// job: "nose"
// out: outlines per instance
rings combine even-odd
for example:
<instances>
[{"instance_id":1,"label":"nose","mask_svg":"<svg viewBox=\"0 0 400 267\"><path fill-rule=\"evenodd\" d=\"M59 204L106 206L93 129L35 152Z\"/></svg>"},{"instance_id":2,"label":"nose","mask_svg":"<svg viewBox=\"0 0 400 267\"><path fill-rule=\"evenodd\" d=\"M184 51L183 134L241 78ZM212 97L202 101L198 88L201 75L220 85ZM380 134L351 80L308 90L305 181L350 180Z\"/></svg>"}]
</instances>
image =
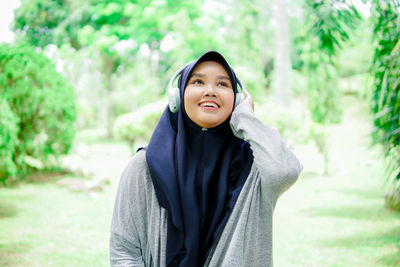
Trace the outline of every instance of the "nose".
<instances>
[{"instance_id":1,"label":"nose","mask_svg":"<svg viewBox=\"0 0 400 267\"><path fill-rule=\"evenodd\" d=\"M207 87L204 95L207 96L212 97L216 97L216 93L214 89L214 86L212 85L211 85L207 86Z\"/></svg>"}]
</instances>

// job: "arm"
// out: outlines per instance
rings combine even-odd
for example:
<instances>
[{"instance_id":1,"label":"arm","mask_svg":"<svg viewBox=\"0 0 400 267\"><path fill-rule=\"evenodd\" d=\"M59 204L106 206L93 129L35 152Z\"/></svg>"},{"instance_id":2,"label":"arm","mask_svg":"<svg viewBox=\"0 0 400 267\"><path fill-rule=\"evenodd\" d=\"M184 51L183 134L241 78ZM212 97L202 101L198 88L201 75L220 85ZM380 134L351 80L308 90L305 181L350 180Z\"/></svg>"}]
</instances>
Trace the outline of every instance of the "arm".
<instances>
[{"instance_id":1,"label":"arm","mask_svg":"<svg viewBox=\"0 0 400 267\"><path fill-rule=\"evenodd\" d=\"M288 148L277 130L270 127L261 122L255 115L252 108L252 100L249 93L245 92L245 100L239 105L235 109L232 114L231 121L231 127L233 132L237 137L249 142L254 156L254 161L261 175L261 185L262 189L270 189L277 198L296 181L303 167L297 158Z\"/></svg>"},{"instance_id":2,"label":"arm","mask_svg":"<svg viewBox=\"0 0 400 267\"><path fill-rule=\"evenodd\" d=\"M137 231L134 219L135 217L133 212L133 208L135 196L135 183L132 182L135 168L135 160L131 160L128 166L123 173L121 177L114 206L114 209L111 226L110 245L110 266L116 267L119 266L145 266L143 261L140 240Z\"/></svg>"}]
</instances>

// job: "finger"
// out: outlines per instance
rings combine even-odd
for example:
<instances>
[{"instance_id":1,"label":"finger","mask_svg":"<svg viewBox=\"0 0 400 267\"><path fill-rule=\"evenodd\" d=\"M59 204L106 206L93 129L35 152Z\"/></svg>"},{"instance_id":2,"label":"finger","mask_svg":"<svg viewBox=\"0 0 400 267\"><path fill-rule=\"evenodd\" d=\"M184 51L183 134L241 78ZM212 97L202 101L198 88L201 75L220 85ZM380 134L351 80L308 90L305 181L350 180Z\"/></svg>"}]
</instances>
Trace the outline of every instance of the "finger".
<instances>
[{"instance_id":1,"label":"finger","mask_svg":"<svg viewBox=\"0 0 400 267\"><path fill-rule=\"evenodd\" d=\"M250 93L249 95L248 91L244 90L246 91L243 91L243 93L245 97L245 98L249 98L250 97L251 99Z\"/></svg>"},{"instance_id":2,"label":"finger","mask_svg":"<svg viewBox=\"0 0 400 267\"><path fill-rule=\"evenodd\" d=\"M245 97L245 99L249 99L248 100L251 104L253 110L254 112L254 102L251 96L248 92L249 91L243 91L243 93Z\"/></svg>"}]
</instances>

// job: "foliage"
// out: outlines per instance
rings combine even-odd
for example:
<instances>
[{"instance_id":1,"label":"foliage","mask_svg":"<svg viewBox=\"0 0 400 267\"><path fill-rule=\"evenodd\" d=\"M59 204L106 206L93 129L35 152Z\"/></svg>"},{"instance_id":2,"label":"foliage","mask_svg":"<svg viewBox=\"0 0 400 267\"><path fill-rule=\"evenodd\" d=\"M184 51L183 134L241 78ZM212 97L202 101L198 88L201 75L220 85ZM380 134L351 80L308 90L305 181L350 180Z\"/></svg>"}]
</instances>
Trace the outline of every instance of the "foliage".
<instances>
[{"instance_id":1,"label":"foliage","mask_svg":"<svg viewBox=\"0 0 400 267\"><path fill-rule=\"evenodd\" d=\"M68 77L72 77L71 83L77 88L78 106L83 115L77 125L106 128L110 137L113 122L118 115L134 110L139 106L156 100L166 92L166 84L175 71L190 60L195 58L207 50L214 49L221 51L230 61L250 92L256 98L265 94L270 82L273 58L273 51L264 47L273 47L270 35L271 29L268 23L271 10L265 7L265 1L256 0L248 1L238 1L234 6L230 0L220 1L203 1L199 0L181 1L169 1L165 0L141 1L122 0L116 1L92 0L88 1L78 0L61 1L43 0L23 0L20 7L16 10L13 27L19 39L27 41L35 46L45 48L49 45L56 46L61 55L58 60L64 68L61 72ZM71 57L70 47L75 50Z\"/></svg>"},{"instance_id":2,"label":"foliage","mask_svg":"<svg viewBox=\"0 0 400 267\"><path fill-rule=\"evenodd\" d=\"M306 0L307 8L311 8L312 12L308 13L311 24L310 30L313 36L318 38L317 48L326 54L331 57L335 55L341 46L343 41L348 40L350 35L350 31L356 28L361 17L356 8L346 1L336 0L328 0L316 1Z\"/></svg>"},{"instance_id":3,"label":"foliage","mask_svg":"<svg viewBox=\"0 0 400 267\"><path fill-rule=\"evenodd\" d=\"M365 19L359 22L359 24L356 31L352 31L350 38L343 44L337 59L339 78L338 86L343 94L353 94L359 96L361 100L369 101L372 92L371 88L373 83L373 78L371 74L371 66L374 53L374 47L371 34L372 30L371 24L369 20Z\"/></svg>"},{"instance_id":4,"label":"foliage","mask_svg":"<svg viewBox=\"0 0 400 267\"><path fill-rule=\"evenodd\" d=\"M399 192L400 190L400 40L400 18L399 13L400 3L397 1L390 1L386 2L380 1L373 1L373 7L375 19L374 23L375 53L373 63L373 67L375 84L372 99L372 109L375 115L374 123L376 127L373 137L375 142L382 144L385 154L389 160L389 165L388 172L390 177L394 177L393 183Z\"/></svg>"},{"instance_id":5,"label":"foliage","mask_svg":"<svg viewBox=\"0 0 400 267\"><path fill-rule=\"evenodd\" d=\"M21 5L15 13L14 20L14 28L23 33L25 40L36 46L42 47L49 43L53 42L54 38L54 32L60 22L61 23L67 16L68 10L64 8L64 1L60 0L48 1L37 0L29 1L22 1Z\"/></svg>"},{"instance_id":6,"label":"foliage","mask_svg":"<svg viewBox=\"0 0 400 267\"><path fill-rule=\"evenodd\" d=\"M325 125L314 122L310 113L305 111L303 107L292 105L290 109L281 106L274 102L265 101L261 103L257 103L255 110L257 117L267 124L278 129L280 133L289 147L294 147L299 144L306 144L313 143L321 154L322 154L326 163L328 160L328 153L326 153L328 144L327 141L327 131ZM325 174L329 173L327 164L325 164L324 169Z\"/></svg>"},{"instance_id":7,"label":"foliage","mask_svg":"<svg viewBox=\"0 0 400 267\"><path fill-rule=\"evenodd\" d=\"M75 108L75 102L73 89L62 76L57 73L54 65L48 58L37 52L28 45L20 44L15 46L5 45L0 45L0 94L3 98L1 106L5 112L4 118L2 113L2 120L7 119L6 129L4 134L10 134L10 143L6 148L8 152L3 153L12 154L12 158L20 174L25 173L30 167L39 169L51 165L59 155L69 151L74 134ZM11 134L18 134L18 141L14 139ZM10 107L5 106L4 100ZM11 147L14 142L15 150ZM9 171L10 175L16 171Z\"/></svg>"},{"instance_id":8,"label":"foliage","mask_svg":"<svg viewBox=\"0 0 400 267\"><path fill-rule=\"evenodd\" d=\"M15 149L18 144L19 123L19 119L13 112L6 101L0 97L0 126L1 124L0 133L0 181L4 182L6 177L14 176L16 172L16 166L13 161L13 157Z\"/></svg>"},{"instance_id":9,"label":"foliage","mask_svg":"<svg viewBox=\"0 0 400 267\"><path fill-rule=\"evenodd\" d=\"M308 41L304 43L304 49L302 54L305 70L308 75L309 105L314 121L322 124L340 122L341 113L342 113L338 100L340 99L340 92L337 85L338 74L336 60L339 49L344 41L349 40L350 31L354 29L361 18L358 12L353 6L342 1L325 0L321 1L306 1L306 21L307 29L304 38Z\"/></svg>"},{"instance_id":10,"label":"foliage","mask_svg":"<svg viewBox=\"0 0 400 267\"><path fill-rule=\"evenodd\" d=\"M267 6L273 7L273 1L269 0L251 0L251 1L237 0L233 6L231 1L224 1L227 6L226 12L222 17L222 23L218 24L222 29L226 29L226 33L221 36L222 40L219 45L227 50L229 57L233 59L237 66L236 70L247 89L252 95L254 99L262 98L271 88L271 83L273 70L274 52L273 48L274 42L272 37L274 31L271 27L272 8L267 8ZM231 20L227 19L226 13L231 14Z\"/></svg>"},{"instance_id":11,"label":"foliage","mask_svg":"<svg viewBox=\"0 0 400 267\"><path fill-rule=\"evenodd\" d=\"M19 38L26 40L36 46L44 47L49 44L60 46L68 43L77 50L84 48L92 51L94 57L100 60L100 69L105 78L104 83L121 66L129 66L133 58L136 58L141 50L147 50L162 61L166 54L162 55L162 41L168 35L178 42L180 38L179 33L185 34L189 28L193 27L193 22L200 14L201 1L196 0L188 1L138 1L122 0L110 2L93 0L87 1L80 0L60 1L57 6L52 0L40 0L30 1L24 0L15 13L14 30L20 33ZM185 52L193 50L198 52L199 40L207 45L209 39L199 38L195 35L192 35L183 42L187 47ZM46 18L56 16L60 9L64 10L65 16L61 16L50 25ZM43 34L37 38L43 38L39 41L35 39L38 30ZM31 16L31 13L43 13L43 17ZM196 33L201 28L195 26ZM105 88L109 91L114 88ZM189 58L184 58L184 63Z\"/></svg>"},{"instance_id":12,"label":"foliage","mask_svg":"<svg viewBox=\"0 0 400 267\"><path fill-rule=\"evenodd\" d=\"M328 174L328 157L325 125L329 123L337 123L341 121L342 111L340 104L340 100L341 92L338 87L338 81L339 75L337 63L338 53L344 41L348 40L350 35L351 30L354 30L361 17L355 7L345 1L326 0L318 1L307 0L305 3L305 18L306 30L300 39L303 39L304 46L300 58L303 64L297 64L302 66L303 70L308 78L307 88L308 104L312 116L312 120L316 123L321 124L321 127L313 127L320 130L310 133L314 138L319 150L323 152L325 165L325 174Z\"/></svg>"},{"instance_id":13,"label":"foliage","mask_svg":"<svg viewBox=\"0 0 400 267\"><path fill-rule=\"evenodd\" d=\"M349 77L358 75L363 74L369 74L371 67L374 49L371 34L372 30L370 21L366 19L359 21L356 30L352 30L350 35L348 39L342 44L339 55L338 62L339 67L340 77Z\"/></svg>"},{"instance_id":14,"label":"foliage","mask_svg":"<svg viewBox=\"0 0 400 267\"><path fill-rule=\"evenodd\" d=\"M335 63L327 55L315 50L313 51L304 51L305 66L309 68L307 85L308 105L311 112L313 121L317 123L325 124L330 123L338 123L341 121L342 111L340 104L340 99L341 93L338 87L338 80L337 71L335 67Z\"/></svg>"},{"instance_id":15,"label":"foliage","mask_svg":"<svg viewBox=\"0 0 400 267\"><path fill-rule=\"evenodd\" d=\"M201 4L199 0L185 1L132 1L128 0L110 1L100 1L94 0L88 1L78 0L64 1L40 0L30 1L24 0L15 13L14 30L20 33L19 38L27 41L36 46L44 47L50 44L60 46L68 44L77 50L87 50L90 58L96 65L101 74L101 89L99 93L99 101L103 103L100 114L104 114L101 119L105 124L109 137L111 137L111 129L115 115L115 103L113 95L117 88L116 82L118 74L124 71L132 71L132 62L139 58L141 54L146 54L146 58L141 59L147 63L147 79L155 81L157 89L162 87L159 80L165 80L166 75L173 75L166 71L172 63L168 60L168 53L163 51L162 42L167 36L174 36L173 32L180 30L183 26L185 30L193 26L192 21L199 17ZM186 51L198 51L199 45L207 45L209 38L198 39L198 35L192 35L181 43L187 47ZM201 33L201 27L192 27L196 32ZM141 88L144 94L150 88ZM42 14L39 16L32 16L31 13ZM164 90L158 90L158 96ZM204 43L198 43L200 39Z\"/></svg>"},{"instance_id":16,"label":"foliage","mask_svg":"<svg viewBox=\"0 0 400 267\"><path fill-rule=\"evenodd\" d=\"M258 118L268 125L272 127L277 128L287 143L291 146L300 143L305 143L308 141L305 133L301 131L306 128L305 124L310 121L304 121L303 115L304 111L294 106L290 109L280 105L271 99L270 101L266 100L261 102L257 101L255 107L255 113Z\"/></svg>"},{"instance_id":17,"label":"foliage","mask_svg":"<svg viewBox=\"0 0 400 267\"><path fill-rule=\"evenodd\" d=\"M159 101L147 105L138 110L137 111L120 115L117 119L114 126L114 135L119 139L127 142L133 154L138 146L149 142L150 138L155 127L158 122L161 115L165 107L165 101Z\"/></svg>"},{"instance_id":18,"label":"foliage","mask_svg":"<svg viewBox=\"0 0 400 267\"><path fill-rule=\"evenodd\" d=\"M400 192L398 191L393 191L391 192L387 192L385 195L385 206L389 209L395 211L400 212Z\"/></svg>"}]
</instances>

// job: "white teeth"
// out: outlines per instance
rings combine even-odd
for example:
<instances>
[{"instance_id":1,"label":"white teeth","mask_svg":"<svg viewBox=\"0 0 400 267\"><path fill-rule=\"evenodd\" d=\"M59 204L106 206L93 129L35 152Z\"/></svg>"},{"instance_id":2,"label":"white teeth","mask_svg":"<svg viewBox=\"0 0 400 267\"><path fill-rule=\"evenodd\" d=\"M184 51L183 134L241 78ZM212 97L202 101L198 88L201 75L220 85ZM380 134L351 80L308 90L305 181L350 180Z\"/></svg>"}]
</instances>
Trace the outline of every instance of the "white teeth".
<instances>
[{"instance_id":1,"label":"white teeth","mask_svg":"<svg viewBox=\"0 0 400 267\"><path fill-rule=\"evenodd\" d=\"M211 107L218 108L218 105L212 102L203 102L205 103L201 103L200 106L203 107Z\"/></svg>"}]
</instances>

